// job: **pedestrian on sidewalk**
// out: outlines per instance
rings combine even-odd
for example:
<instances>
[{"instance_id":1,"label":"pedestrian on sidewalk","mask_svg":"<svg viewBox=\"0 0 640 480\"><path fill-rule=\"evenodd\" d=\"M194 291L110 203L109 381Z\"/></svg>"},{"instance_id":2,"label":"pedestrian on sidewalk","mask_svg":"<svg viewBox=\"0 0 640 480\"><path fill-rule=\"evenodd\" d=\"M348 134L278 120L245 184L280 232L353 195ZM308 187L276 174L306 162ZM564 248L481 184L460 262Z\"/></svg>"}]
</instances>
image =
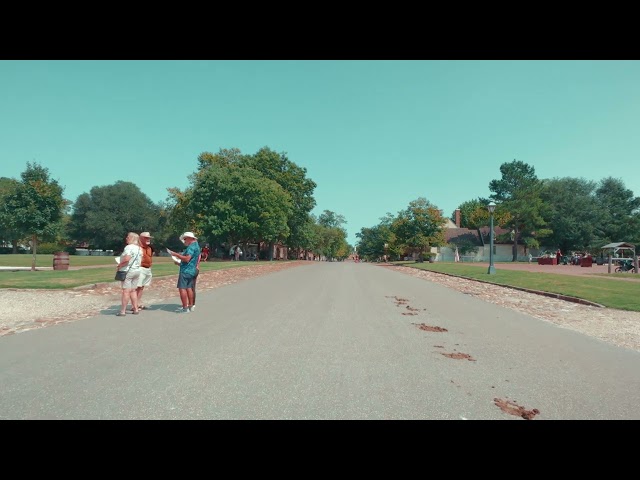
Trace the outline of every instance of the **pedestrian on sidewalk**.
<instances>
[{"instance_id":1,"label":"pedestrian on sidewalk","mask_svg":"<svg viewBox=\"0 0 640 480\"><path fill-rule=\"evenodd\" d=\"M126 245L119 259L120 260L117 266L117 270L126 272L125 279L121 281L121 287L122 291L121 298L121 308L116 316L126 316L127 305L131 302L132 310L133 315L139 313L138 303L136 290L139 276L142 253L139 246L139 235L134 232L129 232L125 239Z\"/></svg>"},{"instance_id":2,"label":"pedestrian on sidewalk","mask_svg":"<svg viewBox=\"0 0 640 480\"><path fill-rule=\"evenodd\" d=\"M179 238L186 246L185 250L180 254L167 249L170 254L180 260L180 270L177 285L182 306L177 312L180 313L189 313L194 302L194 288L198 270L197 266L201 251L197 242L197 238L193 232L185 232Z\"/></svg>"},{"instance_id":3,"label":"pedestrian on sidewalk","mask_svg":"<svg viewBox=\"0 0 640 480\"><path fill-rule=\"evenodd\" d=\"M140 267L140 274L139 276L136 290L139 310L143 310L148 308L142 304L141 300L145 287L151 285L152 277L153 248L151 245L151 238L154 238L146 231L139 234L139 243L142 253L142 257Z\"/></svg>"}]
</instances>

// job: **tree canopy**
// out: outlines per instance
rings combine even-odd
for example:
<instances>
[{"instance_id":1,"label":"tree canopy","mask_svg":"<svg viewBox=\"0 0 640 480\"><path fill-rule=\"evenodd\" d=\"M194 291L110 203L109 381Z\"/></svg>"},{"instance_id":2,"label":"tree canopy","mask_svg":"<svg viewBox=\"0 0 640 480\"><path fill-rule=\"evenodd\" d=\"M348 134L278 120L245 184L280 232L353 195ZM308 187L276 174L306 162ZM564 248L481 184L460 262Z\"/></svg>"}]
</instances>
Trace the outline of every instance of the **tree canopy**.
<instances>
[{"instance_id":1,"label":"tree canopy","mask_svg":"<svg viewBox=\"0 0 640 480\"><path fill-rule=\"evenodd\" d=\"M93 187L90 192L79 195L74 205L74 209L69 223L70 237L77 241L88 242L92 248L120 251L124 246L124 238L129 231L139 232L146 231L155 232L158 228L160 221L160 208L151 201L139 188L136 184L128 181L118 181L111 185Z\"/></svg>"},{"instance_id":2,"label":"tree canopy","mask_svg":"<svg viewBox=\"0 0 640 480\"><path fill-rule=\"evenodd\" d=\"M8 222L8 228L13 231L19 236L30 236L33 254L32 270L35 270L38 238L57 235L61 228L61 223L66 205L63 195L64 190L55 179L51 179L49 171L36 162L27 162L26 170L21 173L21 181L9 186L5 192L2 218Z\"/></svg>"},{"instance_id":3,"label":"tree canopy","mask_svg":"<svg viewBox=\"0 0 640 480\"><path fill-rule=\"evenodd\" d=\"M501 179L492 180L489 184L489 188L492 193L490 198L496 202L496 219L503 218L499 225L513 230L513 254L512 261L517 261L517 247L521 238L526 246L531 248L538 247L540 239L552 234L551 229L547 228L547 220L549 213L548 206L542 201L542 183L535 174L535 168L521 161L514 160L500 165Z\"/></svg>"}]
</instances>

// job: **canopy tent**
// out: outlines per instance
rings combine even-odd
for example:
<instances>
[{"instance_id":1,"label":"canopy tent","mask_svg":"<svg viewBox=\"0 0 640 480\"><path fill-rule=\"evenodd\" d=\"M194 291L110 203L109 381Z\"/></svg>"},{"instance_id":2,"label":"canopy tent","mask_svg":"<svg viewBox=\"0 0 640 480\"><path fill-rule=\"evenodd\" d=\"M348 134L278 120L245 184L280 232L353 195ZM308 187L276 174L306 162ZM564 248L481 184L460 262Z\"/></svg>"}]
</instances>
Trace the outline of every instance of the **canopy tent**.
<instances>
[{"instance_id":1,"label":"canopy tent","mask_svg":"<svg viewBox=\"0 0 640 480\"><path fill-rule=\"evenodd\" d=\"M636 255L635 245L625 242L619 242L615 243L610 243L602 247L601 246L602 250L609 249L609 268L608 273L611 273L611 266L612 262L611 258L620 250L628 250L632 251L632 257L636 273L638 273L638 258Z\"/></svg>"}]
</instances>

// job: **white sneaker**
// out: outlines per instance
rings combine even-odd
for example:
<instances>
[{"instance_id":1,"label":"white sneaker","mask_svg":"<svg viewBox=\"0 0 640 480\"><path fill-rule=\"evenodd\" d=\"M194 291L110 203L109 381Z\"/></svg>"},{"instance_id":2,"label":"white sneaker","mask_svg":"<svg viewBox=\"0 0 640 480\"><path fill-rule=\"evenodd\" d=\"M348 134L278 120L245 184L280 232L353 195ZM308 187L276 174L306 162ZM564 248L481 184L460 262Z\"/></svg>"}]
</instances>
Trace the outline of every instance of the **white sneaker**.
<instances>
[{"instance_id":1,"label":"white sneaker","mask_svg":"<svg viewBox=\"0 0 640 480\"><path fill-rule=\"evenodd\" d=\"M192 313L195 309L196 307L197 306L193 305L190 307L190 310Z\"/></svg>"},{"instance_id":2,"label":"white sneaker","mask_svg":"<svg viewBox=\"0 0 640 480\"><path fill-rule=\"evenodd\" d=\"M180 309L176 310L176 313L190 313L190 312L189 308L178 308Z\"/></svg>"}]
</instances>

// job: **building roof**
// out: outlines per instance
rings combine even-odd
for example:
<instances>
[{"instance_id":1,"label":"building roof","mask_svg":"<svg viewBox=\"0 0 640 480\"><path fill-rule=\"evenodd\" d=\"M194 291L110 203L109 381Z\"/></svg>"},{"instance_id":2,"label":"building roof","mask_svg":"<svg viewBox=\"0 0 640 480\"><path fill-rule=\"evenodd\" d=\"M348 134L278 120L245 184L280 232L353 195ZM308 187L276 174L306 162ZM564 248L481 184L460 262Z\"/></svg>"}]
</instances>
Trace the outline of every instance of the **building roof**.
<instances>
[{"instance_id":1,"label":"building roof","mask_svg":"<svg viewBox=\"0 0 640 480\"><path fill-rule=\"evenodd\" d=\"M447 243L458 240L468 240L475 245L483 245L482 240L479 235L478 230L465 228L447 228L445 231L445 239Z\"/></svg>"},{"instance_id":2,"label":"building roof","mask_svg":"<svg viewBox=\"0 0 640 480\"><path fill-rule=\"evenodd\" d=\"M635 250L635 245L625 242L619 242L615 243L610 243L601 247L603 249L609 248L616 249L626 249Z\"/></svg>"},{"instance_id":3,"label":"building roof","mask_svg":"<svg viewBox=\"0 0 640 480\"><path fill-rule=\"evenodd\" d=\"M447 243L454 243L458 240L467 240L476 245L480 246L490 242L490 227L482 227L479 229L457 228L449 228L445 229L445 239ZM498 227L494 227L495 236L493 242L499 244L503 243L498 240L499 236L510 233L510 230Z\"/></svg>"}]
</instances>

